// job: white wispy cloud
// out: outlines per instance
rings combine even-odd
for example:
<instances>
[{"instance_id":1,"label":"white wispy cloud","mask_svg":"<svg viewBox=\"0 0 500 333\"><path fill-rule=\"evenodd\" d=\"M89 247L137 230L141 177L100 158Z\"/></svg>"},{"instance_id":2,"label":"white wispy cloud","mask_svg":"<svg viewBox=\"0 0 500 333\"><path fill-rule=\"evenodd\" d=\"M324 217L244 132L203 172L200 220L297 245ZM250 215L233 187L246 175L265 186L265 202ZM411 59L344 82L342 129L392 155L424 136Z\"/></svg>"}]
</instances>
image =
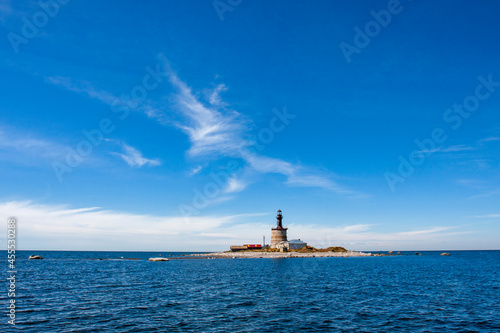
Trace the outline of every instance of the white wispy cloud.
<instances>
[{"instance_id":1,"label":"white wispy cloud","mask_svg":"<svg viewBox=\"0 0 500 333\"><path fill-rule=\"evenodd\" d=\"M126 94L119 97L105 90L95 88L90 82L83 80L76 80L66 77L54 76L52 77L46 77L46 81L51 84L55 85L59 87L90 98L95 99L103 103L112 107L122 107L126 108L127 112L133 111L140 112L146 115L148 118L153 119L164 125L168 123L168 118L164 112L152 104L150 100L145 100L140 103L130 100L130 97L125 98Z\"/></svg>"},{"instance_id":2,"label":"white wispy cloud","mask_svg":"<svg viewBox=\"0 0 500 333\"><path fill-rule=\"evenodd\" d=\"M211 105L218 106L225 106L227 105L224 101L223 103L221 96L220 97L221 92L227 91L229 89L224 84L220 84L216 86L216 88L211 91L209 97L209 102Z\"/></svg>"},{"instance_id":3,"label":"white wispy cloud","mask_svg":"<svg viewBox=\"0 0 500 333\"><path fill-rule=\"evenodd\" d=\"M373 224L358 224L356 225L352 225L343 227L342 230L345 232L358 232L370 230L375 225Z\"/></svg>"},{"instance_id":4,"label":"white wispy cloud","mask_svg":"<svg viewBox=\"0 0 500 333\"><path fill-rule=\"evenodd\" d=\"M19 240L19 249L104 250L194 251L227 250L230 245L253 242L260 243L264 234L269 241L270 229L275 226L274 218L270 214L258 213L234 215L218 215L187 217L164 215L138 214L109 210L96 207L71 208L64 205L47 205L26 201L0 202L0 216L17 217L18 227L22 232ZM312 224L290 223L288 233L289 239L299 238L316 247L341 246L349 243L348 249L372 250L395 249L400 250L434 248L445 239L455 238L469 231L449 232L452 227L435 227L409 231L384 233L375 231L376 224L356 224L334 227ZM0 241L6 241L6 233L0 235Z\"/></svg>"},{"instance_id":5,"label":"white wispy cloud","mask_svg":"<svg viewBox=\"0 0 500 333\"><path fill-rule=\"evenodd\" d=\"M208 101L205 103L194 93L192 89L173 72L165 59L162 56L164 74L176 91L174 95L174 109L182 115L182 120L166 122L165 105L161 103L162 107L156 107L149 99L133 109L143 113L148 117L155 120L164 125L168 123L172 124L187 135L191 144L188 155L192 157L207 157L211 158L230 157L244 160L248 166L258 173L265 174L270 173L283 174L286 178L285 183L292 186L313 187L325 188L339 193L352 195L356 193L340 186L333 180L329 172L322 172L274 158L261 155L251 151L252 142L244 138L251 128L251 121L239 113L229 108L227 103L221 98L221 93L229 89L225 84L219 84L206 93ZM64 77L48 77L47 82L82 95L98 100L109 105L115 104L118 99L115 95L105 91L96 89L87 81L77 81ZM117 154L132 166L154 165L156 160L146 160L131 148L124 154ZM241 176L238 183L228 184L228 190L234 192L244 188L241 184L248 182Z\"/></svg>"},{"instance_id":6,"label":"white wispy cloud","mask_svg":"<svg viewBox=\"0 0 500 333\"><path fill-rule=\"evenodd\" d=\"M480 140L479 142L480 144L490 142L500 141L500 137L492 136L490 137L488 137Z\"/></svg>"},{"instance_id":7,"label":"white wispy cloud","mask_svg":"<svg viewBox=\"0 0 500 333\"><path fill-rule=\"evenodd\" d=\"M423 150L419 152L421 157L422 156L435 153L451 153L469 151L475 151L479 149L484 143L500 141L500 137L490 136L477 141L477 143L473 145L468 145L462 144L458 145L454 145L447 147L439 147L429 150Z\"/></svg>"},{"instance_id":8,"label":"white wispy cloud","mask_svg":"<svg viewBox=\"0 0 500 333\"><path fill-rule=\"evenodd\" d=\"M214 154L219 154L225 156L233 156L239 154L238 151L251 144L242 138L245 128L244 124L245 120L238 112L230 110L228 111L218 109L213 106L206 106L194 96L191 89L172 72L169 72L169 79L173 86L177 88L178 92L175 96L177 109L185 116L185 121L176 123L177 127L187 134L190 139L192 145L188 153L192 156Z\"/></svg>"},{"instance_id":9,"label":"white wispy cloud","mask_svg":"<svg viewBox=\"0 0 500 333\"><path fill-rule=\"evenodd\" d=\"M400 232L399 235L418 235L435 233L445 231L451 229L453 229L453 227L434 227L427 229L419 230L404 232Z\"/></svg>"},{"instance_id":10,"label":"white wispy cloud","mask_svg":"<svg viewBox=\"0 0 500 333\"><path fill-rule=\"evenodd\" d=\"M500 214L484 214L486 215L473 216L474 218L487 219L495 219L500 218Z\"/></svg>"},{"instance_id":11,"label":"white wispy cloud","mask_svg":"<svg viewBox=\"0 0 500 333\"><path fill-rule=\"evenodd\" d=\"M170 71L168 75L171 83L179 90L176 96L177 107L188 119L188 123L180 123L176 125L189 136L192 145L189 151L190 156L207 155L220 155L243 159L252 169L260 173L274 173L281 174L287 177L286 183L293 186L320 187L346 194L354 194L354 191L347 190L336 184L327 173L319 172L278 159L254 153L249 149L252 143L244 139L244 134L249 131L249 122L233 109L228 111L220 105L225 106L220 96L221 92L227 90L226 85L218 85L214 90L210 99L210 106L203 104L193 93L192 89L174 73ZM230 183L228 188L232 188Z\"/></svg>"},{"instance_id":12,"label":"white wispy cloud","mask_svg":"<svg viewBox=\"0 0 500 333\"><path fill-rule=\"evenodd\" d=\"M47 77L46 80L50 83L76 93L85 95L90 98L96 99L106 104L111 105L119 98L110 93L102 90L98 90L93 87L89 82L85 81L77 81L77 82L67 77L55 76L53 77Z\"/></svg>"},{"instance_id":13,"label":"white wispy cloud","mask_svg":"<svg viewBox=\"0 0 500 333\"><path fill-rule=\"evenodd\" d=\"M193 168L189 171L189 175L195 175L199 173L203 168L201 165L199 165Z\"/></svg>"},{"instance_id":14,"label":"white wispy cloud","mask_svg":"<svg viewBox=\"0 0 500 333\"><path fill-rule=\"evenodd\" d=\"M462 145L453 145L442 149L441 152L454 152L467 151L474 150L475 148L470 146Z\"/></svg>"},{"instance_id":15,"label":"white wispy cloud","mask_svg":"<svg viewBox=\"0 0 500 333\"><path fill-rule=\"evenodd\" d=\"M457 179L456 182L457 183L461 185L469 188L482 190L483 189L487 188L487 182L483 180L479 179L474 179L464 178L460 178L462 179Z\"/></svg>"},{"instance_id":16,"label":"white wispy cloud","mask_svg":"<svg viewBox=\"0 0 500 333\"><path fill-rule=\"evenodd\" d=\"M225 193L234 193L243 191L248 185L248 183L242 179L240 179L236 176L233 176L228 180L226 188L224 190Z\"/></svg>"},{"instance_id":17,"label":"white wispy cloud","mask_svg":"<svg viewBox=\"0 0 500 333\"><path fill-rule=\"evenodd\" d=\"M491 197L495 197L500 196L500 190L498 189L494 189L492 190L482 191L484 192L480 193L469 197L465 200L474 200L486 198Z\"/></svg>"},{"instance_id":18,"label":"white wispy cloud","mask_svg":"<svg viewBox=\"0 0 500 333\"><path fill-rule=\"evenodd\" d=\"M14 138L10 137L8 138L0 131L0 147L7 148L13 148L19 150L36 149L41 148L45 148L51 146L52 144L45 140L40 139L28 138Z\"/></svg>"},{"instance_id":19,"label":"white wispy cloud","mask_svg":"<svg viewBox=\"0 0 500 333\"><path fill-rule=\"evenodd\" d=\"M241 155L246 162L255 170L262 173L275 173L285 175L287 178L286 183L291 186L319 187L335 191L339 193L353 195L361 195L360 193L350 190L344 188L335 183L331 178L331 176L323 172L313 171L313 170L278 159L260 155L244 151Z\"/></svg>"},{"instance_id":20,"label":"white wispy cloud","mask_svg":"<svg viewBox=\"0 0 500 333\"><path fill-rule=\"evenodd\" d=\"M112 154L121 158L129 165L132 167L137 167L139 168L145 166L158 166L162 163L157 159L151 159L145 158L139 150L124 143L120 143L124 153L113 152Z\"/></svg>"},{"instance_id":21,"label":"white wispy cloud","mask_svg":"<svg viewBox=\"0 0 500 333\"><path fill-rule=\"evenodd\" d=\"M420 151L420 153L424 154L437 153L439 152L442 153L457 152L475 150L475 148L470 146L464 145L452 145L454 146L444 147L440 147L429 150L424 150Z\"/></svg>"},{"instance_id":22,"label":"white wispy cloud","mask_svg":"<svg viewBox=\"0 0 500 333\"><path fill-rule=\"evenodd\" d=\"M299 238L306 241L313 246L323 248L331 246L343 246L349 249L368 250L426 250L443 249L443 238L450 242L450 244L462 235L471 233L471 231L451 232L449 231L458 227L445 227L439 226L417 230L398 232L380 232L374 231L375 224L359 224L335 227L328 227L316 225L311 225L289 224L289 239L294 238Z\"/></svg>"},{"instance_id":23,"label":"white wispy cloud","mask_svg":"<svg viewBox=\"0 0 500 333\"><path fill-rule=\"evenodd\" d=\"M16 129L8 127L0 127L0 157L3 156L13 162L29 163L31 160L40 161L41 159L46 160L52 160L64 157L66 153L65 147L58 143L47 139L39 137L32 133L27 132L21 129Z\"/></svg>"},{"instance_id":24,"label":"white wispy cloud","mask_svg":"<svg viewBox=\"0 0 500 333\"><path fill-rule=\"evenodd\" d=\"M0 203L0 215L5 216L15 216L18 221L18 228L23 231L22 239L18 240L21 249L92 249L111 250L115 249L144 250L182 250L190 247L202 249L194 243L204 238L195 234L214 230L236 219L232 216L214 216L185 218L178 216L159 216L135 214L105 210L93 207L89 208L71 209L62 205L43 205L25 201L20 201ZM183 238L181 236L186 234L190 235Z\"/></svg>"}]
</instances>

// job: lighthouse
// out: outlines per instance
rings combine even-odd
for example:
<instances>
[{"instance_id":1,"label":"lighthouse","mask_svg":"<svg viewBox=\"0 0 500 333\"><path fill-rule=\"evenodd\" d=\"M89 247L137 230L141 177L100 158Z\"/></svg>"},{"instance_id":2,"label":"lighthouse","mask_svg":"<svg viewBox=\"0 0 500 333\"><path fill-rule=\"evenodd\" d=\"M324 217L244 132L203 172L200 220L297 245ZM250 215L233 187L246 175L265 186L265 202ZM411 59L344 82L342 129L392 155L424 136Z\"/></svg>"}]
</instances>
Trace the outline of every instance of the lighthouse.
<instances>
[{"instance_id":1,"label":"lighthouse","mask_svg":"<svg viewBox=\"0 0 500 333\"><path fill-rule=\"evenodd\" d=\"M276 228L272 228L270 247L275 249L277 244L283 241L287 241L287 228L283 228L282 224L282 220L283 218L281 210L278 210L277 215L277 224Z\"/></svg>"}]
</instances>

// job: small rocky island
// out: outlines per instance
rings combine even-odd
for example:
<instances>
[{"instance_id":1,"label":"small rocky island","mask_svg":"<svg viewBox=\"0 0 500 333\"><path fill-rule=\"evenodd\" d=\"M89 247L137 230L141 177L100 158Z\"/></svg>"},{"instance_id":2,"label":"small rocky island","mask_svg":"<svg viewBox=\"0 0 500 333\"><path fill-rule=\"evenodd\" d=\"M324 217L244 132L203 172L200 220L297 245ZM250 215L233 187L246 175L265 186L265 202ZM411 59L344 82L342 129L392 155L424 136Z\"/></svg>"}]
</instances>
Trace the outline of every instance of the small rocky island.
<instances>
[{"instance_id":1,"label":"small rocky island","mask_svg":"<svg viewBox=\"0 0 500 333\"><path fill-rule=\"evenodd\" d=\"M283 218L282 211L278 209L277 216L277 223L276 227L271 229L271 243L267 246L264 239L263 244L254 244L234 245L230 247L230 251L200 254L194 254L191 256L197 256L221 258L286 258L309 257L357 257L372 256L372 253L366 253L353 251L349 251L342 247L330 247L323 249L318 249L307 245L307 243L299 239L287 240L287 232L288 228L284 228L282 222Z\"/></svg>"},{"instance_id":2,"label":"small rocky island","mask_svg":"<svg viewBox=\"0 0 500 333\"><path fill-rule=\"evenodd\" d=\"M300 249L295 249L284 251L277 249L266 248L257 250L251 249L236 251L217 252L201 254L193 254L193 256L197 256L221 258L292 258L315 257L361 257L372 256L372 253L367 253L347 250L341 247L331 247L324 249L317 249L311 246L307 246Z\"/></svg>"}]
</instances>

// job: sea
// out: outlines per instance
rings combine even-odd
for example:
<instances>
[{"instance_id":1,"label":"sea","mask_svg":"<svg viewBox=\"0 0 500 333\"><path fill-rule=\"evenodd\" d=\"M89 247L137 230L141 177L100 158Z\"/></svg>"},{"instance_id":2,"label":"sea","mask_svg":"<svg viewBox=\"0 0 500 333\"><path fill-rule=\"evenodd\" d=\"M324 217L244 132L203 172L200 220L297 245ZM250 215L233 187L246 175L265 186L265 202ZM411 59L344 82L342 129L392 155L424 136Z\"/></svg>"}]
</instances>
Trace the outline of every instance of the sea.
<instances>
[{"instance_id":1,"label":"sea","mask_svg":"<svg viewBox=\"0 0 500 333\"><path fill-rule=\"evenodd\" d=\"M2 307L1 332L232 332L500 332L500 251L447 251L451 256L439 256L443 252L420 251L421 256L408 251L399 256L332 258L177 259L161 262L149 262L148 258L157 256L179 258L188 253L145 252L18 251L15 265L15 325L8 324L9 283L0 291L0 303ZM0 264L8 271L7 252L0 251ZM26 260L30 254L42 255L43 260ZM135 258L141 260L121 260Z\"/></svg>"}]
</instances>

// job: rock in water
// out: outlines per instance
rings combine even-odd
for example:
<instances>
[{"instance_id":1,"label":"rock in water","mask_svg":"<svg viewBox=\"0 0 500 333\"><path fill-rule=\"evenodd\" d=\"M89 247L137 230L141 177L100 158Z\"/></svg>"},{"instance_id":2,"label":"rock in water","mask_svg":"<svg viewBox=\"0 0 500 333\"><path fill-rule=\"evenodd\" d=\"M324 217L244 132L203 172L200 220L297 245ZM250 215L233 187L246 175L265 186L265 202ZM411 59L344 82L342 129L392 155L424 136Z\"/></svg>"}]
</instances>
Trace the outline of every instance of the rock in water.
<instances>
[{"instance_id":1,"label":"rock in water","mask_svg":"<svg viewBox=\"0 0 500 333\"><path fill-rule=\"evenodd\" d=\"M147 260L152 261L170 261L166 258L158 257L152 257L154 258L150 258Z\"/></svg>"},{"instance_id":2,"label":"rock in water","mask_svg":"<svg viewBox=\"0 0 500 333\"><path fill-rule=\"evenodd\" d=\"M444 256L450 256L450 253L442 253L439 255Z\"/></svg>"}]
</instances>

